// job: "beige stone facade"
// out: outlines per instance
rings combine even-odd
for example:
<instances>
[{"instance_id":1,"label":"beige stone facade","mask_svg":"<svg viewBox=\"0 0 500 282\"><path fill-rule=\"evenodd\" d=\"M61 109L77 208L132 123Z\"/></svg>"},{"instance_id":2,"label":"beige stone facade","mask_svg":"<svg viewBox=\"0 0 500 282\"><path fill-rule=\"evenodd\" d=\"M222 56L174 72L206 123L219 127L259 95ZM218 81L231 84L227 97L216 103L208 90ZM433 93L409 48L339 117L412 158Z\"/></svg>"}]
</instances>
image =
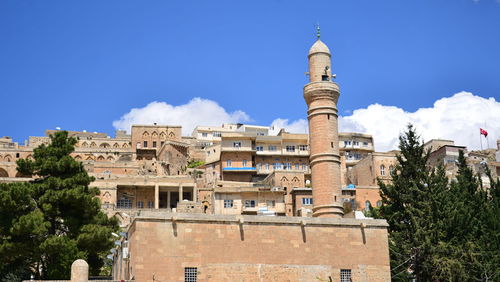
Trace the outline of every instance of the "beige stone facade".
<instances>
[{"instance_id":1,"label":"beige stone facade","mask_svg":"<svg viewBox=\"0 0 500 282\"><path fill-rule=\"evenodd\" d=\"M213 215L157 214L145 214L135 218L129 230L126 260L122 260L122 275L114 279L133 278L137 281L185 281L186 277L196 277L197 281L340 281L341 273L345 274L349 273L352 281L390 281L389 258L386 223L380 220L365 220L283 217Z\"/></svg>"}]
</instances>

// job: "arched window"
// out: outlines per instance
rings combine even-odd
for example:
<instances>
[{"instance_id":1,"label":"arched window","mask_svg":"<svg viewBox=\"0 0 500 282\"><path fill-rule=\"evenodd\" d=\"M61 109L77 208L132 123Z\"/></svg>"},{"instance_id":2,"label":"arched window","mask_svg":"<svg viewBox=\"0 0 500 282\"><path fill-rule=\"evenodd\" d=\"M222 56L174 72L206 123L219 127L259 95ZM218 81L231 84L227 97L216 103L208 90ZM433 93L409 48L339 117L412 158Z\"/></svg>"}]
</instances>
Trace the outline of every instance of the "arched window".
<instances>
[{"instance_id":1,"label":"arched window","mask_svg":"<svg viewBox=\"0 0 500 282\"><path fill-rule=\"evenodd\" d=\"M143 134L143 138L145 138L149 137L149 134L146 130Z\"/></svg>"},{"instance_id":2,"label":"arched window","mask_svg":"<svg viewBox=\"0 0 500 282\"><path fill-rule=\"evenodd\" d=\"M394 167L395 166L391 165L390 164L389 169L390 174L392 174L394 171Z\"/></svg>"},{"instance_id":3,"label":"arched window","mask_svg":"<svg viewBox=\"0 0 500 282\"><path fill-rule=\"evenodd\" d=\"M152 134L153 139L154 138L158 137L158 134L155 130Z\"/></svg>"},{"instance_id":4,"label":"arched window","mask_svg":"<svg viewBox=\"0 0 500 282\"><path fill-rule=\"evenodd\" d=\"M366 200L368 201L365 201L365 211L369 211L371 206L371 205L370 201Z\"/></svg>"},{"instance_id":5,"label":"arched window","mask_svg":"<svg viewBox=\"0 0 500 282\"><path fill-rule=\"evenodd\" d=\"M94 159L93 156L89 156L85 159L88 160L93 160Z\"/></svg>"},{"instance_id":6,"label":"arched window","mask_svg":"<svg viewBox=\"0 0 500 282\"><path fill-rule=\"evenodd\" d=\"M120 145L118 143L114 143L113 147L116 148L120 148Z\"/></svg>"},{"instance_id":7,"label":"arched window","mask_svg":"<svg viewBox=\"0 0 500 282\"><path fill-rule=\"evenodd\" d=\"M102 156L99 156L97 159L97 161L103 161L106 159Z\"/></svg>"},{"instance_id":8,"label":"arched window","mask_svg":"<svg viewBox=\"0 0 500 282\"><path fill-rule=\"evenodd\" d=\"M93 141L90 145L91 148L93 148L97 147L96 143L94 142Z\"/></svg>"},{"instance_id":9,"label":"arched window","mask_svg":"<svg viewBox=\"0 0 500 282\"><path fill-rule=\"evenodd\" d=\"M176 135L172 132L170 132L169 135L170 138L174 138L175 136Z\"/></svg>"},{"instance_id":10,"label":"arched window","mask_svg":"<svg viewBox=\"0 0 500 282\"><path fill-rule=\"evenodd\" d=\"M160 135L160 139L166 139L166 135L165 132L161 132Z\"/></svg>"},{"instance_id":11,"label":"arched window","mask_svg":"<svg viewBox=\"0 0 500 282\"><path fill-rule=\"evenodd\" d=\"M128 144L126 143L125 142L122 146L122 148L128 148Z\"/></svg>"},{"instance_id":12,"label":"arched window","mask_svg":"<svg viewBox=\"0 0 500 282\"><path fill-rule=\"evenodd\" d=\"M87 142L83 142L81 145L82 148L87 148L88 147L88 143Z\"/></svg>"},{"instance_id":13,"label":"arched window","mask_svg":"<svg viewBox=\"0 0 500 282\"><path fill-rule=\"evenodd\" d=\"M102 148L108 148L111 146L107 143L102 143L102 145L101 143L99 147Z\"/></svg>"},{"instance_id":14,"label":"arched window","mask_svg":"<svg viewBox=\"0 0 500 282\"><path fill-rule=\"evenodd\" d=\"M385 167L386 166L382 165L380 167L380 175L385 176Z\"/></svg>"},{"instance_id":15,"label":"arched window","mask_svg":"<svg viewBox=\"0 0 500 282\"><path fill-rule=\"evenodd\" d=\"M11 162L11 156L9 155L5 155L4 157L4 161L7 162Z\"/></svg>"},{"instance_id":16,"label":"arched window","mask_svg":"<svg viewBox=\"0 0 500 282\"><path fill-rule=\"evenodd\" d=\"M377 201L376 205L378 206L376 207L381 207L382 206L382 202L380 199L379 201Z\"/></svg>"},{"instance_id":17,"label":"arched window","mask_svg":"<svg viewBox=\"0 0 500 282\"><path fill-rule=\"evenodd\" d=\"M80 161L82 159L80 155L78 155L74 157L75 160Z\"/></svg>"},{"instance_id":18,"label":"arched window","mask_svg":"<svg viewBox=\"0 0 500 282\"><path fill-rule=\"evenodd\" d=\"M0 177L9 177L8 174L6 170L2 168L0 168Z\"/></svg>"},{"instance_id":19,"label":"arched window","mask_svg":"<svg viewBox=\"0 0 500 282\"><path fill-rule=\"evenodd\" d=\"M107 159L109 161L114 161L114 158L112 156L108 156Z\"/></svg>"}]
</instances>

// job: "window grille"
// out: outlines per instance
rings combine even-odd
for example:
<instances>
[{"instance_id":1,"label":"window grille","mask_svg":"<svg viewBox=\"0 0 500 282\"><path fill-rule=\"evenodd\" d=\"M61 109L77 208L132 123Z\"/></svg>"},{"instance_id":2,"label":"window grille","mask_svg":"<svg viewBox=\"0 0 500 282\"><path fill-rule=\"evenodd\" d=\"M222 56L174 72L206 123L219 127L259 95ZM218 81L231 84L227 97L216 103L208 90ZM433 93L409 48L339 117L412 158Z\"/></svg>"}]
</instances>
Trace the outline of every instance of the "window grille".
<instances>
[{"instance_id":1,"label":"window grille","mask_svg":"<svg viewBox=\"0 0 500 282\"><path fill-rule=\"evenodd\" d=\"M225 199L224 202L224 208L232 208L233 206L233 200L231 200Z\"/></svg>"},{"instance_id":2,"label":"window grille","mask_svg":"<svg viewBox=\"0 0 500 282\"><path fill-rule=\"evenodd\" d=\"M245 200L245 207L248 208L254 208L256 205L256 201L254 200Z\"/></svg>"},{"instance_id":3,"label":"window grille","mask_svg":"<svg viewBox=\"0 0 500 282\"><path fill-rule=\"evenodd\" d=\"M351 276L351 270L349 269L341 269L340 272L340 281L343 282L350 282L352 281Z\"/></svg>"},{"instance_id":4,"label":"window grille","mask_svg":"<svg viewBox=\"0 0 500 282\"><path fill-rule=\"evenodd\" d=\"M197 268L195 267L186 267L185 270L185 282L196 282L197 280Z\"/></svg>"},{"instance_id":5,"label":"window grille","mask_svg":"<svg viewBox=\"0 0 500 282\"><path fill-rule=\"evenodd\" d=\"M137 201L136 206L137 204L137 208L141 209L144 208L144 202L142 201Z\"/></svg>"},{"instance_id":6,"label":"window grille","mask_svg":"<svg viewBox=\"0 0 500 282\"><path fill-rule=\"evenodd\" d=\"M117 208L128 208L128 209L132 208L132 201L130 199L126 198L122 198L117 201Z\"/></svg>"},{"instance_id":7,"label":"window grille","mask_svg":"<svg viewBox=\"0 0 500 282\"><path fill-rule=\"evenodd\" d=\"M313 199L311 198L302 198L302 205L312 205L313 201Z\"/></svg>"}]
</instances>

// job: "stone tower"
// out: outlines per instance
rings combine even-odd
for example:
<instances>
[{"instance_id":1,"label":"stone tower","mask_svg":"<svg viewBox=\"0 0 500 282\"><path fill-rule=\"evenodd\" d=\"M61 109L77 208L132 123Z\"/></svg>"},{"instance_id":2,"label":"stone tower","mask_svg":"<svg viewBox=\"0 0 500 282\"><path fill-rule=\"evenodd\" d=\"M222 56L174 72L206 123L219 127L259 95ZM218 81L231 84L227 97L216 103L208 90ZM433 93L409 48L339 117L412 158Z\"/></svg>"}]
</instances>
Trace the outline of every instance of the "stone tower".
<instances>
[{"instance_id":1,"label":"stone tower","mask_svg":"<svg viewBox=\"0 0 500 282\"><path fill-rule=\"evenodd\" d=\"M318 39L311 48L308 55L309 63L309 74L310 82L304 86L303 94L308 107L309 132L310 144L310 162L312 183L313 205L313 216L318 217L336 217L338 218L343 216L343 206L341 202L341 192L340 163L339 148L337 103L340 93L339 86L334 82L332 82L331 67L331 55L329 49L319 38L318 33Z\"/></svg>"}]
</instances>

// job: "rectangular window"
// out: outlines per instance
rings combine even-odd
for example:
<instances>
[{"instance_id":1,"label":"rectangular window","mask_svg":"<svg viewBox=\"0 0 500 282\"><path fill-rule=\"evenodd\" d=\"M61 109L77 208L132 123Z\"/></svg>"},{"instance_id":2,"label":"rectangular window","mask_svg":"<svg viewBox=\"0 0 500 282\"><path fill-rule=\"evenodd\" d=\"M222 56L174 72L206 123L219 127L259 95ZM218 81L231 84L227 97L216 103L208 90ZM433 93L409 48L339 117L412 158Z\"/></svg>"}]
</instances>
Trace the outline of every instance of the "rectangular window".
<instances>
[{"instance_id":1,"label":"rectangular window","mask_svg":"<svg viewBox=\"0 0 500 282\"><path fill-rule=\"evenodd\" d=\"M125 208L129 209L132 208L132 201L130 199L126 198L122 198L117 201L117 208Z\"/></svg>"},{"instance_id":2,"label":"rectangular window","mask_svg":"<svg viewBox=\"0 0 500 282\"><path fill-rule=\"evenodd\" d=\"M263 151L263 146L256 146L256 151Z\"/></svg>"},{"instance_id":3,"label":"rectangular window","mask_svg":"<svg viewBox=\"0 0 500 282\"><path fill-rule=\"evenodd\" d=\"M208 137L208 133L204 132L203 134L202 132L202 137Z\"/></svg>"},{"instance_id":4,"label":"rectangular window","mask_svg":"<svg viewBox=\"0 0 500 282\"><path fill-rule=\"evenodd\" d=\"M273 170L276 170L281 169L281 163L275 162L277 163L273 163Z\"/></svg>"},{"instance_id":5,"label":"rectangular window","mask_svg":"<svg viewBox=\"0 0 500 282\"><path fill-rule=\"evenodd\" d=\"M292 168L292 164L290 163L283 163L284 169L287 170L291 170Z\"/></svg>"},{"instance_id":6,"label":"rectangular window","mask_svg":"<svg viewBox=\"0 0 500 282\"><path fill-rule=\"evenodd\" d=\"M353 141L353 146L359 146L359 142L357 141Z\"/></svg>"},{"instance_id":7,"label":"rectangular window","mask_svg":"<svg viewBox=\"0 0 500 282\"><path fill-rule=\"evenodd\" d=\"M231 160L227 160L226 163L226 167L231 167L232 165L232 164Z\"/></svg>"},{"instance_id":8,"label":"rectangular window","mask_svg":"<svg viewBox=\"0 0 500 282\"><path fill-rule=\"evenodd\" d=\"M302 198L302 205L312 205L313 201L313 199L311 198Z\"/></svg>"},{"instance_id":9,"label":"rectangular window","mask_svg":"<svg viewBox=\"0 0 500 282\"><path fill-rule=\"evenodd\" d=\"M270 146L268 147L269 151L276 151L277 150L276 146Z\"/></svg>"},{"instance_id":10,"label":"rectangular window","mask_svg":"<svg viewBox=\"0 0 500 282\"><path fill-rule=\"evenodd\" d=\"M254 208L256 205L256 201L254 200L245 200L245 208Z\"/></svg>"},{"instance_id":11,"label":"rectangular window","mask_svg":"<svg viewBox=\"0 0 500 282\"><path fill-rule=\"evenodd\" d=\"M302 164L302 170L307 170L307 165L306 164Z\"/></svg>"},{"instance_id":12,"label":"rectangular window","mask_svg":"<svg viewBox=\"0 0 500 282\"><path fill-rule=\"evenodd\" d=\"M157 143L158 142L154 141L152 143L153 148L156 148L157 147Z\"/></svg>"},{"instance_id":13,"label":"rectangular window","mask_svg":"<svg viewBox=\"0 0 500 282\"><path fill-rule=\"evenodd\" d=\"M368 142L363 142L363 144L366 148L368 146Z\"/></svg>"},{"instance_id":14,"label":"rectangular window","mask_svg":"<svg viewBox=\"0 0 500 282\"><path fill-rule=\"evenodd\" d=\"M295 146L291 145L287 145L286 147L286 151L289 152L295 152Z\"/></svg>"},{"instance_id":15,"label":"rectangular window","mask_svg":"<svg viewBox=\"0 0 500 282\"><path fill-rule=\"evenodd\" d=\"M352 281L351 276L351 270L349 269L341 269L340 272L340 281L343 282L350 282Z\"/></svg>"},{"instance_id":16,"label":"rectangular window","mask_svg":"<svg viewBox=\"0 0 500 282\"><path fill-rule=\"evenodd\" d=\"M142 143L144 144L144 148L147 148L148 147L148 143L149 142L145 141Z\"/></svg>"},{"instance_id":17,"label":"rectangular window","mask_svg":"<svg viewBox=\"0 0 500 282\"><path fill-rule=\"evenodd\" d=\"M263 132L257 132L257 136L263 136L266 134Z\"/></svg>"},{"instance_id":18,"label":"rectangular window","mask_svg":"<svg viewBox=\"0 0 500 282\"><path fill-rule=\"evenodd\" d=\"M196 282L197 280L197 268L195 267L185 267L185 282Z\"/></svg>"},{"instance_id":19,"label":"rectangular window","mask_svg":"<svg viewBox=\"0 0 500 282\"><path fill-rule=\"evenodd\" d=\"M137 205L136 203L137 208L141 209L144 208L144 202L142 201L137 201Z\"/></svg>"},{"instance_id":20,"label":"rectangular window","mask_svg":"<svg viewBox=\"0 0 500 282\"><path fill-rule=\"evenodd\" d=\"M240 148L241 146L241 142L233 142L233 147L236 148Z\"/></svg>"},{"instance_id":21,"label":"rectangular window","mask_svg":"<svg viewBox=\"0 0 500 282\"><path fill-rule=\"evenodd\" d=\"M267 170L267 172L270 168L270 167L269 163L266 163L265 166L265 170Z\"/></svg>"},{"instance_id":22,"label":"rectangular window","mask_svg":"<svg viewBox=\"0 0 500 282\"><path fill-rule=\"evenodd\" d=\"M213 132L213 137L221 137L221 132Z\"/></svg>"},{"instance_id":23,"label":"rectangular window","mask_svg":"<svg viewBox=\"0 0 500 282\"><path fill-rule=\"evenodd\" d=\"M153 207L154 209L154 202L152 201L148 201L148 208L152 209Z\"/></svg>"},{"instance_id":24,"label":"rectangular window","mask_svg":"<svg viewBox=\"0 0 500 282\"><path fill-rule=\"evenodd\" d=\"M267 208L268 207L274 208L275 206L275 200L270 200L266 201Z\"/></svg>"},{"instance_id":25,"label":"rectangular window","mask_svg":"<svg viewBox=\"0 0 500 282\"><path fill-rule=\"evenodd\" d=\"M299 164L297 162L295 165L295 170L299 170L300 168Z\"/></svg>"},{"instance_id":26,"label":"rectangular window","mask_svg":"<svg viewBox=\"0 0 500 282\"><path fill-rule=\"evenodd\" d=\"M344 146L350 146L351 145L351 141L344 141Z\"/></svg>"},{"instance_id":27,"label":"rectangular window","mask_svg":"<svg viewBox=\"0 0 500 282\"><path fill-rule=\"evenodd\" d=\"M242 166L245 167L247 167L247 160L243 160L242 162Z\"/></svg>"},{"instance_id":28,"label":"rectangular window","mask_svg":"<svg viewBox=\"0 0 500 282\"><path fill-rule=\"evenodd\" d=\"M307 151L308 150L308 146L306 145L299 145L299 150L302 151Z\"/></svg>"},{"instance_id":29,"label":"rectangular window","mask_svg":"<svg viewBox=\"0 0 500 282\"><path fill-rule=\"evenodd\" d=\"M225 199L224 202L224 208L233 208L234 204L233 200L229 199Z\"/></svg>"}]
</instances>

